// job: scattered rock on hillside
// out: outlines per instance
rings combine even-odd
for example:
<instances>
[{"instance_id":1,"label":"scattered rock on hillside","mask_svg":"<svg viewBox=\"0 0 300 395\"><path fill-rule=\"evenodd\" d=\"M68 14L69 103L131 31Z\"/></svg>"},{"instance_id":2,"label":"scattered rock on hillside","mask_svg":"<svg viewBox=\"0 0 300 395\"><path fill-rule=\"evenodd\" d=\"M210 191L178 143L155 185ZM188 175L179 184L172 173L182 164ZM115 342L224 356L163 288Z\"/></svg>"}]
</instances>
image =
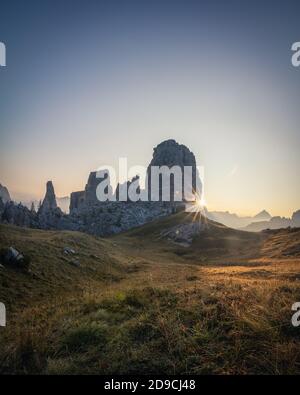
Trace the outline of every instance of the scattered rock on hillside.
<instances>
[{"instance_id":1,"label":"scattered rock on hillside","mask_svg":"<svg viewBox=\"0 0 300 395\"><path fill-rule=\"evenodd\" d=\"M29 257L24 255L18 251L18 250L13 247L9 247L8 249L2 249L0 255L1 261L5 264L9 266L13 266L20 269L24 270L28 270L29 269L30 259Z\"/></svg>"},{"instance_id":2,"label":"scattered rock on hillside","mask_svg":"<svg viewBox=\"0 0 300 395\"><path fill-rule=\"evenodd\" d=\"M22 261L24 258L24 256L17 250L13 247L10 247L7 251L7 252L4 259L6 263L14 263L12 264Z\"/></svg>"},{"instance_id":3,"label":"scattered rock on hillside","mask_svg":"<svg viewBox=\"0 0 300 395\"><path fill-rule=\"evenodd\" d=\"M72 255L76 254L76 251L73 249L69 247L64 247L63 251L65 255Z\"/></svg>"},{"instance_id":4,"label":"scattered rock on hillside","mask_svg":"<svg viewBox=\"0 0 300 395\"><path fill-rule=\"evenodd\" d=\"M194 223L189 223L185 224L177 225L169 229L162 231L161 234L162 237L165 237L174 242L181 245L186 247L190 246L195 236L199 235L202 231L204 231L206 227L205 223L199 222L192 222Z\"/></svg>"}]
</instances>

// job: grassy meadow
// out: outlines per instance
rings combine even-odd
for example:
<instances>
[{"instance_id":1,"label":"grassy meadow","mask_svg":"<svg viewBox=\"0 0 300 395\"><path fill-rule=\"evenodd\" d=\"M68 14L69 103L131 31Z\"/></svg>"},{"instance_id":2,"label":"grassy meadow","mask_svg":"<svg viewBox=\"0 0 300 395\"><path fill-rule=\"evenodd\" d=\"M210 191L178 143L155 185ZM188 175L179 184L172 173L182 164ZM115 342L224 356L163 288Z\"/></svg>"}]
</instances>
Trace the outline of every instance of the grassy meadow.
<instances>
[{"instance_id":1,"label":"grassy meadow","mask_svg":"<svg viewBox=\"0 0 300 395\"><path fill-rule=\"evenodd\" d=\"M196 237L190 247L184 247L161 237L161 230L190 220L186 213L180 213L119 235L105 239L74 232L45 231L18 228L8 225L0 225L0 248L14 247L31 257L30 270L25 272L6 266L0 269L0 300L7 306L7 326L0 329L0 373L19 374L300 374L300 329L291 326L292 306L300 297L300 228L258 233L239 232L211 222L203 233ZM67 245L76 251L75 257L67 256L63 250ZM81 264L74 265L74 258Z\"/></svg>"}]
</instances>

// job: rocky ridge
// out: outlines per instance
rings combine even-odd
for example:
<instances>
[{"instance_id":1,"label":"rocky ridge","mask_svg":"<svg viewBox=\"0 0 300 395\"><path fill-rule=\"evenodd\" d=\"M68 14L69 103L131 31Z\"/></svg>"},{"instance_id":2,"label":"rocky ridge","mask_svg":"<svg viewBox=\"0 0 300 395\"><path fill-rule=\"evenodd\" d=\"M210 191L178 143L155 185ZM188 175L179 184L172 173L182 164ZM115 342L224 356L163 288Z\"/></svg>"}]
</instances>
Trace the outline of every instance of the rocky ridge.
<instances>
[{"instance_id":1,"label":"rocky ridge","mask_svg":"<svg viewBox=\"0 0 300 395\"><path fill-rule=\"evenodd\" d=\"M46 187L46 193L42 203L37 211L29 209L23 205L12 202L0 203L0 218L1 222L22 226L43 229L73 230L85 232L96 235L104 236L121 232L146 223L163 216L169 215L184 208L182 203L172 201L170 202L159 201L155 202L145 202L141 201L133 202L129 200L124 202L118 200L120 187L118 184L115 194L116 201L111 201L101 202L97 199L96 192L98 184L109 176L98 178L96 172L91 172L84 190L71 193L70 204L70 213L65 215L59 207L58 208L54 188L52 182L48 181ZM196 163L194 155L189 151L187 147L180 145L173 140L168 140L160 144L154 149L153 159L151 163L155 163L156 166L166 166L171 167L175 165L184 166L191 166L196 177ZM131 181L127 182L127 189L133 181L134 182L138 181L138 177L134 177ZM193 189L195 180L196 187L196 179L193 178Z\"/></svg>"}]
</instances>

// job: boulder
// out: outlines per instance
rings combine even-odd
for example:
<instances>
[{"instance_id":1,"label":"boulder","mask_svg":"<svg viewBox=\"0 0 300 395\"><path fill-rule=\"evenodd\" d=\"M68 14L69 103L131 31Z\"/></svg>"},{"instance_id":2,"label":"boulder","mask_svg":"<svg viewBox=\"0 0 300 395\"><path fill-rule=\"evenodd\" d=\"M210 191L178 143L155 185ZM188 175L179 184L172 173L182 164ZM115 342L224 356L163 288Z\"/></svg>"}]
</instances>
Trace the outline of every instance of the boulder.
<instances>
[{"instance_id":1,"label":"boulder","mask_svg":"<svg viewBox=\"0 0 300 395\"><path fill-rule=\"evenodd\" d=\"M17 250L13 247L10 247L7 251L7 252L4 259L6 263L11 263L13 264L22 261L24 258L24 256Z\"/></svg>"},{"instance_id":2,"label":"boulder","mask_svg":"<svg viewBox=\"0 0 300 395\"><path fill-rule=\"evenodd\" d=\"M69 247L64 247L63 252L65 255L72 255L76 254L75 250Z\"/></svg>"},{"instance_id":3,"label":"boulder","mask_svg":"<svg viewBox=\"0 0 300 395\"><path fill-rule=\"evenodd\" d=\"M12 247L10 247L6 249L2 249L0 254L0 258L4 265L5 265L28 271L30 262L30 258L29 257L24 255L15 248L11 246Z\"/></svg>"}]
</instances>

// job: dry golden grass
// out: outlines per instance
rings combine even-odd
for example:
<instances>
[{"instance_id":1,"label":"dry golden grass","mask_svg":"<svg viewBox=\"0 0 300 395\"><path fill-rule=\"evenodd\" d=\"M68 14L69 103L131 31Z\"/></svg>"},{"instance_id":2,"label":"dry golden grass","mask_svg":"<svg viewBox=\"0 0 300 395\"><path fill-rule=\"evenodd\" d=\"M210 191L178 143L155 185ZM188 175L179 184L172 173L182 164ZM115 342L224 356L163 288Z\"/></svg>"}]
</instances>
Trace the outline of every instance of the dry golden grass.
<instances>
[{"instance_id":1,"label":"dry golden grass","mask_svg":"<svg viewBox=\"0 0 300 395\"><path fill-rule=\"evenodd\" d=\"M47 232L0 226L0 247L14 245L32 257L31 273L21 273L9 268L0 271L0 300L8 303L8 327L0 329L0 369L1 373L92 374L118 373L247 374L300 374L300 329L291 325L291 305L300 298L299 276L300 258L297 251L300 241L300 231L278 231L261 234L243 233L212 224L209 230L189 248L183 248L159 238L159 229L187 218L181 214L106 240L78 233L66 232ZM67 244L77 251L81 267L73 267L63 258L62 249Z\"/></svg>"}]
</instances>

